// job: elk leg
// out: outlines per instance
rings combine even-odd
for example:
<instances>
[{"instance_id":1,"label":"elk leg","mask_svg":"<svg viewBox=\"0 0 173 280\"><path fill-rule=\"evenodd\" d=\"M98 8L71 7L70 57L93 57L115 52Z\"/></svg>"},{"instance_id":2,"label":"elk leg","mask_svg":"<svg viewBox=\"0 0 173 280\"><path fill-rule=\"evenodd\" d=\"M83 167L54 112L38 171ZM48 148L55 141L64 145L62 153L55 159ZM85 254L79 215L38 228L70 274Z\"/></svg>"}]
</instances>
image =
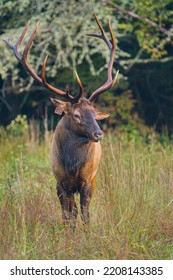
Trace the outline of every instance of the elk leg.
<instances>
[{"instance_id":1,"label":"elk leg","mask_svg":"<svg viewBox=\"0 0 173 280\"><path fill-rule=\"evenodd\" d=\"M82 218L84 222L84 223L89 224L89 205L92 195L94 191L94 187L96 180L96 175L91 182L91 186L90 184L86 185L85 185L81 188L80 195L80 202L81 208Z\"/></svg>"},{"instance_id":2,"label":"elk leg","mask_svg":"<svg viewBox=\"0 0 173 280\"><path fill-rule=\"evenodd\" d=\"M71 225L69 226L73 229L75 229L75 227L78 211L77 206L75 202L74 195L72 194L67 194L64 190L62 186L57 186L57 194L60 201L60 202L62 209L62 217L65 225Z\"/></svg>"},{"instance_id":3,"label":"elk leg","mask_svg":"<svg viewBox=\"0 0 173 280\"><path fill-rule=\"evenodd\" d=\"M74 194L72 194L69 199L69 205L70 219L71 221L70 226L72 230L75 230L76 226L76 223L78 212L77 206L74 198Z\"/></svg>"},{"instance_id":4,"label":"elk leg","mask_svg":"<svg viewBox=\"0 0 173 280\"><path fill-rule=\"evenodd\" d=\"M89 204L91 199L92 193L91 185L85 185L81 188L80 195L80 204L81 208L82 218L85 224L89 224Z\"/></svg>"}]
</instances>

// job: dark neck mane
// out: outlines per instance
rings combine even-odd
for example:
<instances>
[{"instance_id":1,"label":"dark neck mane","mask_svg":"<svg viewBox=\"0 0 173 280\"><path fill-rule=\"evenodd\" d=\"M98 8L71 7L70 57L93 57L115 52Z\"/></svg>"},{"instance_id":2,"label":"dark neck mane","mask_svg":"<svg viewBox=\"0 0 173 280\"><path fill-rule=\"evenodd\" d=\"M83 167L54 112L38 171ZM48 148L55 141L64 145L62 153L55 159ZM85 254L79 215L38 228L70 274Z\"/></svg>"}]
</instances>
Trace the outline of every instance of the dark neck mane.
<instances>
[{"instance_id":1,"label":"dark neck mane","mask_svg":"<svg viewBox=\"0 0 173 280\"><path fill-rule=\"evenodd\" d=\"M75 175L80 169L84 167L88 159L88 152L90 144L88 138L77 135L69 129L67 127L63 129L65 130L64 131L60 131L58 144L60 149L60 159L65 168L66 168L67 172L71 174L71 175Z\"/></svg>"}]
</instances>

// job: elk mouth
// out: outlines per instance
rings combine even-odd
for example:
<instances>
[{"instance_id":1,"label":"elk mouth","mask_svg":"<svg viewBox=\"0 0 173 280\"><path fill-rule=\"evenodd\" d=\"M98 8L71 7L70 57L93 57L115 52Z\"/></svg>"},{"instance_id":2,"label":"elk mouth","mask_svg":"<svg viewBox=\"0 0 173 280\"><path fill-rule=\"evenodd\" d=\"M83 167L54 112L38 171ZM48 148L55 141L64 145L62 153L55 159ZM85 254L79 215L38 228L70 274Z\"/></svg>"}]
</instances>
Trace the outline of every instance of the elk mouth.
<instances>
[{"instance_id":1,"label":"elk mouth","mask_svg":"<svg viewBox=\"0 0 173 280\"><path fill-rule=\"evenodd\" d=\"M103 131L102 130L98 130L92 133L92 141L96 142L100 142L98 141L102 140L103 136Z\"/></svg>"},{"instance_id":2,"label":"elk mouth","mask_svg":"<svg viewBox=\"0 0 173 280\"><path fill-rule=\"evenodd\" d=\"M99 136L99 137L92 139L89 140L93 142L98 142L102 140L103 138L103 136Z\"/></svg>"},{"instance_id":3,"label":"elk mouth","mask_svg":"<svg viewBox=\"0 0 173 280\"><path fill-rule=\"evenodd\" d=\"M85 139L89 140L87 141L90 142L88 141L95 142L100 142L98 141L102 140L103 136L103 132L95 133L95 132L90 135L89 136L86 132L85 137Z\"/></svg>"},{"instance_id":4,"label":"elk mouth","mask_svg":"<svg viewBox=\"0 0 173 280\"><path fill-rule=\"evenodd\" d=\"M97 132L93 132L90 136L88 133L86 133L83 135L82 136L83 142L87 143L92 142L98 142L103 139L103 132L101 131Z\"/></svg>"}]
</instances>

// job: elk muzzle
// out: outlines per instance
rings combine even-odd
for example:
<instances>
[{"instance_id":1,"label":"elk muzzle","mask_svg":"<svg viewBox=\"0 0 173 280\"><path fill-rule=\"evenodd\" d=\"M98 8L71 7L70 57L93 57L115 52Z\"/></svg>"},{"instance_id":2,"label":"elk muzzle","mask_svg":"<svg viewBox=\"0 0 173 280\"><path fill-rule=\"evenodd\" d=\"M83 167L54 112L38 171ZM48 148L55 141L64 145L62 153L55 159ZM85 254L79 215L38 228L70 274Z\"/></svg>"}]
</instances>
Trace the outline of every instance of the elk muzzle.
<instances>
[{"instance_id":1,"label":"elk muzzle","mask_svg":"<svg viewBox=\"0 0 173 280\"><path fill-rule=\"evenodd\" d=\"M96 142L100 141L103 137L103 131L101 129L94 131L92 134L92 139L95 143Z\"/></svg>"}]
</instances>

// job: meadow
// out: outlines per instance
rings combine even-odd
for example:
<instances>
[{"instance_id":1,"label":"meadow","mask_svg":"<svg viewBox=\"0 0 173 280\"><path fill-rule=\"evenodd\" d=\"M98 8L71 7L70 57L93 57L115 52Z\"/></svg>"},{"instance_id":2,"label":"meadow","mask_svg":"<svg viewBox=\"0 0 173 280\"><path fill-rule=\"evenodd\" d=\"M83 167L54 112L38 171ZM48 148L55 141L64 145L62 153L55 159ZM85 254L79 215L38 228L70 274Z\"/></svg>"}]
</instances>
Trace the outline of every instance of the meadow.
<instances>
[{"instance_id":1,"label":"meadow","mask_svg":"<svg viewBox=\"0 0 173 280\"><path fill-rule=\"evenodd\" d=\"M95 190L90 206L90 215L91 223L86 234L80 216L78 217L76 233L67 239L62 221L60 205L56 195L56 183L51 170L49 157L50 145L52 133L39 143L33 143L27 133L18 136L10 135L4 131L0 138L0 259L124 259L173 259L173 144L169 143L163 145L154 140L147 144L143 141L136 141L132 139L128 141L119 139L112 133L106 133L105 138L102 142L103 152L102 160L99 168ZM77 201L79 206L79 200L76 196Z\"/></svg>"}]
</instances>

